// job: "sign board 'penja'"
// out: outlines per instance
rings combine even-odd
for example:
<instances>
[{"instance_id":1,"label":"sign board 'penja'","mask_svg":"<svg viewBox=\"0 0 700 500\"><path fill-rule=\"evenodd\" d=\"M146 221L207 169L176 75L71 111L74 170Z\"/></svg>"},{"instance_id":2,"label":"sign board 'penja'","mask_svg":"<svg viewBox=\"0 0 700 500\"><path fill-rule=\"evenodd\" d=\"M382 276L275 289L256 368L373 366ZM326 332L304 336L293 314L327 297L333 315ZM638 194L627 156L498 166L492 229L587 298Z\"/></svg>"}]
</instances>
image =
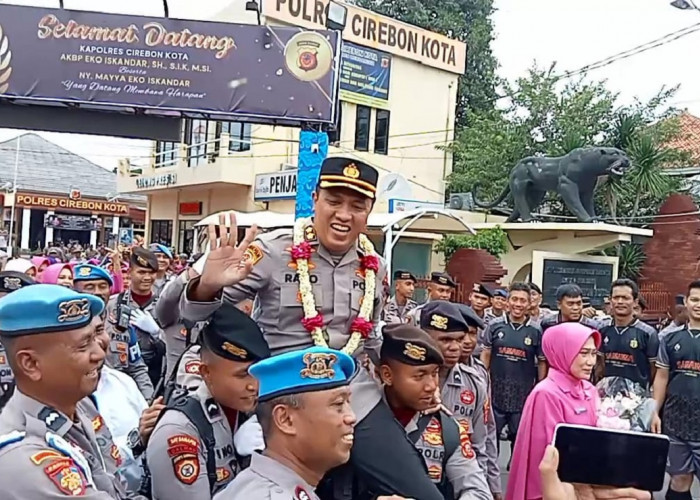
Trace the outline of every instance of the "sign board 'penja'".
<instances>
[{"instance_id":1,"label":"sign board 'penja'","mask_svg":"<svg viewBox=\"0 0 700 500\"><path fill-rule=\"evenodd\" d=\"M145 111L150 114L195 116L209 115L217 119L287 124L335 121L338 61L340 40L337 33L329 31L310 31L292 27L275 27L157 18L6 5L0 5L0 96L31 104L65 103L121 112Z\"/></svg>"}]
</instances>

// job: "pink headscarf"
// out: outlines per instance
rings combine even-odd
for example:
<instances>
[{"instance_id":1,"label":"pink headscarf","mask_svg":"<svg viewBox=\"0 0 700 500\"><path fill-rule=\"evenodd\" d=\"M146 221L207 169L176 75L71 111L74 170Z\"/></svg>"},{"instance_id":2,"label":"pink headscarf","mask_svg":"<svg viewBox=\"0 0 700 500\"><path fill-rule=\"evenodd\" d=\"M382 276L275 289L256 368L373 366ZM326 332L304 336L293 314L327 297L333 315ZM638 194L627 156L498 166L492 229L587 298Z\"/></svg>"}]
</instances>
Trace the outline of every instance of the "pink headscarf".
<instances>
[{"instance_id":1,"label":"pink headscarf","mask_svg":"<svg viewBox=\"0 0 700 500\"><path fill-rule=\"evenodd\" d=\"M37 271L41 268L42 265L46 264L47 266L51 264L50 260L46 257L42 256L35 256L37 257L32 257L31 260L32 264L36 267Z\"/></svg>"},{"instance_id":2,"label":"pink headscarf","mask_svg":"<svg viewBox=\"0 0 700 500\"><path fill-rule=\"evenodd\" d=\"M65 268L70 269L72 274L72 269L71 265L62 263L56 263L58 264L53 264L46 268L42 274L40 280L41 283L46 284L57 284L58 278L61 273Z\"/></svg>"},{"instance_id":3,"label":"pink headscarf","mask_svg":"<svg viewBox=\"0 0 700 500\"><path fill-rule=\"evenodd\" d=\"M550 367L547 377L536 386L528 397L524 407L516 439L506 495L506 500L529 500L542 498L539 464L543 457L547 445L551 443L557 424L564 423L595 426L597 421L598 396L594 386L588 381L579 379L571 375L571 367L586 341L593 336L597 349L601 343L600 333L577 322L570 322L557 325L548 329L543 336L542 347Z\"/></svg>"}]
</instances>

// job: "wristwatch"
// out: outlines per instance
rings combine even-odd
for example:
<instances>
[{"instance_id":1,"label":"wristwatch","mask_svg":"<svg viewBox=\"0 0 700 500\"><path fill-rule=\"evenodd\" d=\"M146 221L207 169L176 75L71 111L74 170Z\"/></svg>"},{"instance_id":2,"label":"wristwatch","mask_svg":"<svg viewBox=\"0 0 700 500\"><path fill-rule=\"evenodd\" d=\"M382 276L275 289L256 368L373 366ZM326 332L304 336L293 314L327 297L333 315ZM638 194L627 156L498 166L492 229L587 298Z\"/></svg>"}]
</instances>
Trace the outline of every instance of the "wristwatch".
<instances>
[{"instance_id":1,"label":"wristwatch","mask_svg":"<svg viewBox=\"0 0 700 500\"><path fill-rule=\"evenodd\" d=\"M129 433L127 437L127 445L131 451L134 458L138 457L144 453L146 449L146 447L143 442L138 428L133 428Z\"/></svg>"}]
</instances>

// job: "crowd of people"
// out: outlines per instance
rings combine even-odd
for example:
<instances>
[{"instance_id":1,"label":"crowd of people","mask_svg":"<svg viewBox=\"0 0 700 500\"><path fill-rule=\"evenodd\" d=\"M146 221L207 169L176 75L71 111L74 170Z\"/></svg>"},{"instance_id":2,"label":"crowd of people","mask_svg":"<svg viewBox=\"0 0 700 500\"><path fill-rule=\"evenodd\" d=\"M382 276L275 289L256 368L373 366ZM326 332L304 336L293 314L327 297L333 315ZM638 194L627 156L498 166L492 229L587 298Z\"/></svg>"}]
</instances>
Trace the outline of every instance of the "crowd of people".
<instances>
[{"instance_id":1,"label":"crowd of people","mask_svg":"<svg viewBox=\"0 0 700 500\"><path fill-rule=\"evenodd\" d=\"M653 389L658 409L649 430L672 436L670 499L686 499L700 459L692 416L700 349L694 349L700 330L700 283L691 284L685 302L686 317L660 333L640 320L638 285L626 279L612 283L609 318L588 307L578 285L563 285L557 292L557 312L543 309L541 289L531 283L511 283L507 290L475 284L467 305L450 302L456 283L444 272L433 273L424 305L413 301L416 279L407 269L393 272L394 294L390 298L386 266L362 232L374 203L378 174L372 167L354 159L330 158L324 162L314 196L315 217L298 220L293 228L260 233L250 227L240 242L234 214L226 214L208 228L208 252L176 269L171 250L159 244L116 249L96 258L71 262L49 250L41 258L9 260L0 275L0 407L0 474L3 499L83 497L98 499L323 499L510 500L597 498L649 498L649 492L562 483L557 476L557 451L548 446L557 423L597 424L597 392L591 383L615 375ZM502 485L498 453L504 440L512 447L511 479Z\"/></svg>"}]
</instances>

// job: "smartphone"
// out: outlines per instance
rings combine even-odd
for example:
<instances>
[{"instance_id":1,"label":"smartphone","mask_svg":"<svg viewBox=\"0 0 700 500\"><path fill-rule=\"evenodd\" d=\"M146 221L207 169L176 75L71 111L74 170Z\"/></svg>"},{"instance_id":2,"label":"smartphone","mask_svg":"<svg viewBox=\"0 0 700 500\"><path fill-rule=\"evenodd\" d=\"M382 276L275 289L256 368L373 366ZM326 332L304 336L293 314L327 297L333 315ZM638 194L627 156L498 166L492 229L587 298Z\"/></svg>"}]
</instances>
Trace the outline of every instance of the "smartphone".
<instances>
[{"instance_id":1,"label":"smartphone","mask_svg":"<svg viewBox=\"0 0 700 500\"><path fill-rule=\"evenodd\" d=\"M558 475L563 482L619 487L631 487L646 491L659 491L663 489L665 471L670 442L667 436L655 434L612 430L578 425L560 424L556 426L553 444L559 452Z\"/></svg>"}]
</instances>

